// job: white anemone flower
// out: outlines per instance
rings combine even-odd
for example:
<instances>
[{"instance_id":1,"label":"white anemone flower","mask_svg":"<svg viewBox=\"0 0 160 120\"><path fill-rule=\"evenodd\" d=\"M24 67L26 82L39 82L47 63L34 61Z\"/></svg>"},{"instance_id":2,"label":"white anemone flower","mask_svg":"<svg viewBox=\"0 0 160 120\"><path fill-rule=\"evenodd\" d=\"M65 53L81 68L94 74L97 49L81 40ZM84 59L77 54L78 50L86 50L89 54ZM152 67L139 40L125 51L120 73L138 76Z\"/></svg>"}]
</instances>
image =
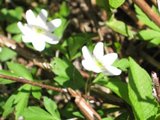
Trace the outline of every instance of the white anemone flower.
<instances>
[{"instance_id":1,"label":"white anemone flower","mask_svg":"<svg viewBox=\"0 0 160 120\"><path fill-rule=\"evenodd\" d=\"M160 0L157 0L158 8L159 13L160 11Z\"/></svg>"},{"instance_id":2,"label":"white anemone flower","mask_svg":"<svg viewBox=\"0 0 160 120\"><path fill-rule=\"evenodd\" d=\"M100 73L101 72L109 76L114 76L119 75L121 74L121 70L111 65L114 63L114 62L118 57L117 53L111 53L104 55L104 51L103 44L102 42L98 42L95 47L93 51L93 53L92 55L86 46L85 45L82 49L82 52L84 59L82 60L82 64L85 69L89 71L92 71L96 73Z\"/></svg>"},{"instance_id":3,"label":"white anemone flower","mask_svg":"<svg viewBox=\"0 0 160 120\"><path fill-rule=\"evenodd\" d=\"M45 48L45 42L49 43L50 44L56 44L58 43L60 38L59 38L52 33L55 29L61 25L61 20L59 19L55 19L48 22L47 21L48 12L46 10L42 9L38 15L36 17L32 10L27 10L26 15L27 24L24 24L24 25L20 22L18 22L18 26L21 31L23 35L22 38L23 42L28 43L32 43L34 48L38 51L43 51Z\"/></svg>"}]
</instances>

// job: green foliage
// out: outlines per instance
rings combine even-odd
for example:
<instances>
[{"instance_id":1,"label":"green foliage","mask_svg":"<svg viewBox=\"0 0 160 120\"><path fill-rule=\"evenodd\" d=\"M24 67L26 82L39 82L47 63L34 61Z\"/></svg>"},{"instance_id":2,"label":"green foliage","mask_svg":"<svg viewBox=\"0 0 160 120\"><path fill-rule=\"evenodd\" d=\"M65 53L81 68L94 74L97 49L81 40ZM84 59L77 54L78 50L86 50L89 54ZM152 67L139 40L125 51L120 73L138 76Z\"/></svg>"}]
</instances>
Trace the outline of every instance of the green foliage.
<instances>
[{"instance_id":1,"label":"green foliage","mask_svg":"<svg viewBox=\"0 0 160 120\"><path fill-rule=\"evenodd\" d=\"M14 23L13 23L7 26L6 31L10 33L14 33L15 34L20 33L20 31L17 25L17 22L16 22Z\"/></svg>"},{"instance_id":2,"label":"green foliage","mask_svg":"<svg viewBox=\"0 0 160 120\"><path fill-rule=\"evenodd\" d=\"M0 43L2 50L0 53L0 75L5 75L17 78L23 78L33 82L50 85L59 88L72 88L89 103L102 118L102 120L160 120L160 112L159 105L152 92L153 90L153 84L149 74L152 70L159 72L155 59L159 62L160 29L139 7L134 4L124 0L115 0L77 1L69 2L71 1L44 1L40 0L18 1L6 1L0 0ZM9 119L42 120L80 119L86 119L84 114L79 109L74 102L70 94L66 93L61 93L28 84L18 83L9 79L4 79L0 78L0 115L2 119ZM58 44L46 44L46 49L42 52L34 51L31 43L22 41L22 35L20 30L17 25L18 21L24 22L26 17L25 13L28 9L32 9L37 15L43 7L49 12L48 21L58 18L62 20L62 24L52 33L59 37L60 40ZM107 76L103 73L95 73L87 71L82 65L83 56L82 55L82 47L86 45L89 50L93 50L94 46L100 41L104 43L104 53L117 52L120 59L114 62L113 66L123 71L120 76ZM141 56L141 52L145 51L146 53L153 54L150 59ZM159 14L158 9L151 4L152 10ZM17 44L16 50L11 48L12 42ZM1 39L1 35L12 39L10 40ZM51 66L47 69L44 68L45 62ZM42 36L39 36L40 40L34 41L39 45ZM139 26L139 21L144 24L144 27ZM42 30L46 36L48 30ZM131 56L138 61L136 63L132 58L127 56ZM155 47L156 52L153 50L149 47ZM124 11L127 5L129 11ZM44 22L43 15L41 15L42 21L40 22ZM152 64L147 65L146 61L148 61ZM28 25L34 29L36 29L32 25ZM93 55L94 60L96 61L96 56ZM81 105L81 99L80 101L76 101ZM27 55L21 54L22 53L27 53ZM126 2L124 6L122 6L124 2ZM49 34L47 37L51 37ZM19 49L20 47L24 49Z\"/></svg>"},{"instance_id":3,"label":"green foliage","mask_svg":"<svg viewBox=\"0 0 160 120\"><path fill-rule=\"evenodd\" d=\"M0 53L0 61L3 62L4 62L11 59L16 57L17 53L10 49L6 47L2 47L4 48L0 48L2 49Z\"/></svg>"},{"instance_id":4,"label":"green foliage","mask_svg":"<svg viewBox=\"0 0 160 120\"><path fill-rule=\"evenodd\" d=\"M135 7L137 14L138 19L148 26L149 28L139 31L139 33L140 39L145 41L149 42L148 47L154 47L158 45L160 45L160 38L159 33L160 35L160 30L158 26L146 16L142 10L140 10L140 8L136 6Z\"/></svg>"},{"instance_id":5,"label":"green foliage","mask_svg":"<svg viewBox=\"0 0 160 120\"><path fill-rule=\"evenodd\" d=\"M1 13L3 17L0 18L0 20L6 20L11 23L16 22L17 22L17 21L22 19L23 9L22 7L16 7L15 9L11 9L9 10L6 8L1 9L0 13Z\"/></svg>"},{"instance_id":6,"label":"green foliage","mask_svg":"<svg viewBox=\"0 0 160 120\"><path fill-rule=\"evenodd\" d=\"M128 103L130 103L129 100L128 95L127 84L121 81L120 79L116 78L109 78L103 75L104 76L99 75L102 77L96 77L98 78L94 80L94 83L99 84L106 87L110 89L115 93L122 98Z\"/></svg>"},{"instance_id":7,"label":"green foliage","mask_svg":"<svg viewBox=\"0 0 160 120\"><path fill-rule=\"evenodd\" d=\"M58 119L56 120L60 119L60 115L57 109L57 106L55 102L50 99L46 97L42 98L44 99L44 103L45 109L55 118L53 119Z\"/></svg>"},{"instance_id":8,"label":"green foliage","mask_svg":"<svg viewBox=\"0 0 160 120\"><path fill-rule=\"evenodd\" d=\"M17 119L20 115L21 116L22 113L27 106L29 98L31 87L31 85L24 85L22 86L18 89L19 91L15 98L14 103L15 105L16 103L15 107L16 115L15 113Z\"/></svg>"},{"instance_id":9,"label":"green foliage","mask_svg":"<svg viewBox=\"0 0 160 120\"><path fill-rule=\"evenodd\" d=\"M125 1L126 0L109 0L109 5L113 8L117 8L121 6Z\"/></svg>"},{"instance_id":10,"label":"green foliage","mask_svg":"<svg viewBox=\"0 0 160 120\"><path fill-rule=\"evenodd\" d=\"M65 30L68 24L68 21L66 19L62 18L61 17L62 23L59 28L58 28L54 31L55 35L57 35L60 39L62 37Z\"/></svg>"},{"instance_id":11,"label":"green foliage","mask_svg":"<svg viewBox=\"0 0 160 120\"><path fill-rule=\"evenodd\" d=\"M158 110L158 105L154 98L152 94L152 86L151 79L146 71L142 68L131 58L129 58L129 79L128 83L125 83L120 80L121 79L115 78L108 78L105 76L101 75L97 77L93 82L104 86L110 89L119 96L123 99L129 104L130 104L134 112L136 119L153 119L155 116Z\"/></svg>"},{"instance_id":12,"label":"green foliage","mask_svg":"<svg viewBox=\"0 0 160 120\"><path fill-rule=\"evenodd\" d=\"M57 107L56 103L47 97L44 97L44 106L47 111L44 110L37 106L31 106L25 109L23 113L23 115L25 119L26 120L37 120L37 116L38 114L38 119L43 120L59 120L61 119L59 113L57 109Z\"/></svg>"},{"instance_id":13,"label":"green foliage","mask_svg":"<svg viewBox=\"0 0 160 120\"><path fill-rule=\"evenodd\" d=\"M151 79L147 72L142 68L131 58L129 58L130 67L129 72L128 92L129 97L133 111L134 111L134 116L135 114L136 119L154 119L155 116L158 110L158 105L155 100L155 99L152 94L152 86Z\"/></svg>"},{"instance_id":14,"label":"green foliage","mask_svg":"<svg viewBox=\"0 0 160 120\"><path fill-rule=\"evenodd\" d=\"M33 79L31 74L28 69L26 69L23 65L16 63L12 62L8 62L7 64L9 69L11 70L9 71L11 71L17 75L21 77L23 77L29 80L32 80Z\"/></svg>"},{"instance_id":15,"label":"green foliage","mask_svg":"<svg viewBox=\"0 0 160 120\"><path fill-rule=\"evenodd\" d=\"M25 120L37 120L37 118L38 116L38 119L43 120L57 120L59 119L54 119L54 117L52 116L47 112L39 107L33 106L29 107L28 108L24 110L23 117L24 115Z\"/></svg>"},{"instance_id":16,"label":"green foliage","mask_svg":"<svg viewBox=\"0 0 160 120\"><path fill-rule=\"evenodd\" d=\"M66 17L70 14L70 10L69 7L66 2L63 2L60 7L60 9L59 14L56 14L64 17Z\"/></svg>"},{"instance_id":17,"label":"green foliage","mask_svg":"<svg viewBox=\"0 0 160 120\"><path fill-rule=\"evenodd\" d=\"M122 58L122 59L115 62L114 65L115 66L119 68L124 71L127 71L127 68L129 68L129 63L128 59L124 58Z\"/></svg>"},{"instance_id":18,"label":"green foliage","mask_svg":"<svg viewBox=\"0 0 160 120\"><path fill-rule=\"evenodd\" d=\"M6 118L8 115L9 114L14 110L13 104L16 96L15 95L11 95L13 96L10 96L3 107L4 110L2 116L4 118Z\"/></svg>"},{"instance_id":19,"label":"green foliage","mask_svg":"<svg viewBox=\"0 0 160 120\"><path fill-rule=\"evenodd\" d=\"M79 34L71 36L67 41L67 45L69 53L70 59L72 60L80 56L82 54L79 52L80 50L84 45L85 44L90 42L91 41L91 37L93 37L93 35L92 34L88 34L84 33L85 34Z\"/></svg>"},{"instance_id":20,"label":"green foliage","mask_svg":"<svg viewBox=\"0 0 160 120\"><path fill-rule=\"evenodd\" d=\"M130 27L126 26L128 25L123 22L118 20L117 20L113 17L108 21L107 20L106 25L116 32L117 32L125 36L133 38L132 37L134 36L134 32L132 31Z\"/></svg>"},{"instance_id":21,"label":"green foliage","mask_svg":"<svg viewBox=\"0 0 160 120\"><path fill-rule=\"evenodd\" d=\"M0 74L7 75L15 77L16 77L18 76L13 73L9 71L4 70L0 70ZM0 78L0 84L8 84L13 83L15 82L7 79L4 79Z\"/></svg>"},{"instance_id":22,"label":"green foliage","mask_svg":"<svg viewBox=\"0 0 160 120\"><path fill-rule=\"evenodd\" d=\"M160 31L159 27L152 21L148 18L144 12L137 6L135 6L135 8L137 15L138 19L149 27L154 30Z\"/></svg>"},{"instance_id":23,"label":"green foliage","mask_svg":"<svg viewBox=\"0 0 160 120\"><path fill-rule=\"evenodd\" d=\"M54 58L51 63L52 69L53 72L57 75L54 79L57 83L64 87L70 87L76 89L82 88L84 85L84 81L81 75L77 70L69 61L58 58ZM79 82L78 83L78 84L75 83Z\"/></svg>"},{"instance_id":24,"label":"green foliage","mask_svg":"<svg viewBox=\"0 0 160 120\"><path fill-rule=\"evenodd\" d=\"M41 92L41 88L36 86L32 86L32 89L31 87L33 97L39 100L40 100L41 96L42 96Z\"/></svg>"}]
</instances>

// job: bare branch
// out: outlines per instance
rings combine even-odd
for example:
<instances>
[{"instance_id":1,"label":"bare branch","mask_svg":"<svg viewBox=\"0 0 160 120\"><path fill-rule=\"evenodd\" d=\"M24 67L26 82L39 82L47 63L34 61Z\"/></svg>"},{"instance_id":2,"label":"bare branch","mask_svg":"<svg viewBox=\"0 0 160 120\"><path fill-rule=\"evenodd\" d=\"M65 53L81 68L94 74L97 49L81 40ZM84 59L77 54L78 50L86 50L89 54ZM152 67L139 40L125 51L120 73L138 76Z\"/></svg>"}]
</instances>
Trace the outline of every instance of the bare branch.
<instances>
[{"instance_id":1,"label":"bare branch","mask_svg":"<svg viewBox=\"0 0 160 120\"><path fill-rule=\"evenodd\" d=\"M26 84L30 84L31 85L36 86L47 89L48 90L52 90L58 92L66 92L66 90L61 88L54 87L49 85L47 85L40 83L31 81L20 77L19 78L5 75L0 74L0 78L6 79L18 82Z\"/></svg>"},{"instance_id":2,"label":"bare branch","mask_svg":"<svg viewBox=\"0 0 160 120\"><path fill-rule=\"evenodd\" d=\"M68 88L68 91L73 98L75 98L75 100L74 101L77 106L83 114L87 119L88 120L101 120L101 118L97 112L92 108L90 104L86 102L84 98L77 92L70 88Z\"/></svg>"}]
</instances>

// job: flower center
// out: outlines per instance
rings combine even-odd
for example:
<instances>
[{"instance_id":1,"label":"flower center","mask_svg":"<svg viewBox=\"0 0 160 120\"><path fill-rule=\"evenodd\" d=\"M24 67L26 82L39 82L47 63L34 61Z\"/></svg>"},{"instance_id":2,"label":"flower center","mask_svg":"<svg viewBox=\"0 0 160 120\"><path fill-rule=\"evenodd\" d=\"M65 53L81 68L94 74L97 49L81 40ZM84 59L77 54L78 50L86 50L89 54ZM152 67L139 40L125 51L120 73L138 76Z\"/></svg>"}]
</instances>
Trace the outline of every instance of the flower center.
<instances>
[{"instance_id":1,"label":"flower center","mask_svg":"<svg viewBox=\"0 0 160 120\"><path fill-rule=\"evenodd\" d=\"M104 66L98 59L94 57L96 65L101 68L104 68Z\"/></svg>"},{"instance_id":2,"label":"flower center","mask_svg":"<svg viewBox=\"0 0 160 120\"><path fill-rule=\"evenodd\" d=\"M36 26L32 26L35 32L39 34L44 34L48 32L44 29L40 27Z\"/></svg>"}]
</instances>

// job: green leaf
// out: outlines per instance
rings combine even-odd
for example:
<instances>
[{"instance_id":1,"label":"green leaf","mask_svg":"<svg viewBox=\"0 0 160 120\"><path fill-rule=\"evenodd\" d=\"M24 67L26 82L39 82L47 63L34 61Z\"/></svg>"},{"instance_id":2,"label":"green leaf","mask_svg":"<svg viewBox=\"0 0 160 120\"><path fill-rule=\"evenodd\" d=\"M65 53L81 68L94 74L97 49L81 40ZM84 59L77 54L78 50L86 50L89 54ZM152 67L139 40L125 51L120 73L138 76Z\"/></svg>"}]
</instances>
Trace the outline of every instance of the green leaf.
<instances>
[{"instance_id":1,"label":"green leaf","mask_svg":"<svg viewBox=\"0 0 160 120\"><path fill-rule=\"evenodd\" d=\"M0 16L0 21L4 21L5 20L8 13L8 10L6 8L2 8L1 10L0 8L0 12L1 18Z\"/></svg>"},{"instance_id":2,"label":"green leaf","mask_svg":"<svg viewBox=\"0 0 160 120\"><path fill-rule=\"evenodd\" d=\"M136 119L145 120L150 119L150 118L155 116L157 112L158 108L157 104L154 97L153 98L152 91L152 82L150 77L146 71L142 68L131 58L129 58L130 67L129 72L128 92L128 93L131 104L131 106L134 112Z\"/></svg>"},{"instance_id":3,"label":"green leaf","mask_svg":"<svg viewBox=\"0 0 160 120\"><path fill-rule=\"evenodd\" d=\"M76 89L82 88L84 86L84 82L82 77L80 73L78 71L72 64L72 63L67 60L63 60L59 58L54 58L51 63L52 71L58 76L58 80L59 78L63 80L63 82L56 80L59 84L63 83L63 87L70 87Z\"/></svg>"},{"instance_id":4,"label":"green leaf","mask_svg":"<svg viewBox=\"0 0 160 120\"><path fill-rule=\"evenodd\" d=\"M9 18L12 19L14 18L17 22L17 20L21 20L22 18L23 12L23 8L21 7L17 7L14 9L12 9L8 11L8 17L9 15L8 20Z\"/></svg>"},{"instance_id":5,"label":"green leaf","mask_svg":"<svg viewBox=\"0 0 160 120\"><path fill-rule=\"evenodd\" d=\"M41 88L36 86L32 86L31 90L32 88L32 94L34 98L39 99L40 99L41 95L42 97L41 92Z\"/></svg>"},{"instance_id":6,"label":"green leaf","mask_svg":"<svg viewBox=\"0 0 160 120\"><path fill-rule=\"evenodd\" d=\"M13 58L17 55L15 51L14 53L14 51L9 49L10 48L3 47L1 52L0 53L0 61L3 62Z\"/></svg>"},{"instance_id":7,"label":"green leaf","mask_svg":"<svg viewBox=\"0 0 160 120\"><path fill-rule=\"evenodd\" d=\"M137 15L138 19L149 27L157 31L160 31L160 28L152 21L148 18L145 14L139 7L135 5L135 7L134 5Z\"/></svg>"},{"instance_id":8,"label":"green leaf","mask_svg":"<svg viewBox=\"0 0 160 120\"><path fill-rule=\"evenodd\" d=\"M12 39L16 41L17 42L22 42L22 34L20 33L21 34L17 34L12 37Z\"/></svg>"},{"instance_id":9,"label":"green leaf","mask_svg":"<svg viewBox=\"0 0 160 120\"><path fill-rule=\"evenodd\" d=\"M62 18L61 19L62 23L61 24L58 28L55 29L54 34L60 38L62 38L63 34L69 23L66 19Z\"/></svg>"},{"instance_id":10,"label":"green leaf","mask_svg":"<svg viewBox=\"0 0 160 120\"><path fill-rule=\"evenodd\" d=\"M44 101L44 105L47 111L53 116L55 120L60 120L61 118L60 119L60 114L59 114L57 106L55 102L47 97L43 97Z\"/></svg>"},{"instance_id":11,"label":"green leaf","mask_svg":"<svg viewBox=\"0 0 160 120\"><path fill-rule=\"evenodd\" d=\"M117 8L121 6L125 1L126 0L109 0L109 5L113 8Z\"/></svg>"},{"instance_id":12,"label":"green leaf","mask_svg":"<svg viewBox=\"0 0 160 120\"><path fill-rule=\"evenodd\" d=\"M59 58L53 58L55 59L51 62L52 68L52 70L56 75L61 76L68 78L69 78L69 76L66 71L69 66L66 62Z\"/></svg>"},{"instance_id":13,"label":"green leaf","mask_svg":"<svg viewBox=\"0 0 160 120\"><path fill-rule=\"evenodd\" d=\"M4 111L3 112L2 117L5 118L14 110L14 107L13 106L16 95L11 95L7 100L3 107Z\"/></svg>"},{"instance_id":14,"label":"green leaf","mask_svg":"<svg viewBox=\"0 0 160 120\"><path fill-rule=\"evenodd\" d=\"M56 76L54 79L59 85L63 86L69 79L69 77L60 76Z\"/></svg>"},{"instance_id":15,"label":"green leaf","mask_svg":"<svg viewBox=\"0 0 160 120\"><path fill-rule=\"evenodd\" d=\"M66 17L70 14L70 10L69 7L65 1L63 1L60 7L60 11L59 14L64 17Z\"/></svg>"},{"instance_id":16,"label":"green leaf","mask_svg":"<svg viewBox=\"0 0 160 120\"><path fill-rule=\"evenodd\" d=\"M11 76L16 77L18 76L16 75L15 74L10 72L11 71L1 70L0 69L0 74ZM9 84L14 82L16 81L10 81L12 80L0 78L0 84Z\"/></svg>"},{"instance_id":17,"label":"green leaf","mask_svg":"<svg viewBox=\"0 0 160 120\"><path fill-rule=\"evenodd\" d=\"M16 23L13 23L7 26L6 31L13 34L21 33L21 32L17 25L17 21Z\"/></svg>"},{"instance_id":18,"label":"green leaf","mask_svg":"<svg viewBox=\"0 0 160 120\"><path fill-rule=\"evenodd\" d=\"M24 68L26 67L22 65L17 63L11 62L7 62L7 65L10 70L17 75L21 77L23 77L29 80L33 80L32 76L28 69Z\"/></svg>"},{"instance_id":19,"label":"green leaf","mask_svg":"<svg viewBox=\"0 0 160 120\"><path fill-rule=\"evenodd\" d=\"M67 41L69 54L72 61L74 59L78 56L77 54L80 53L81 53L81 49L84 44L90 41L91 41L91 37L93 37L93 34L84 33L82 34L78 34L71 36ZM82 54L78 54L80 55Z\"/></svg>"},{"instance_id":20,"label":"green leaf","mask_svg":"<svg viewBox=\"0 0 160 120\"><path fill-rule=\"evenodd\" d=\"M128 66L129 68L129 63L128 59L124 58L122 58L122 59L117 61L113 64L114 66L119 68L124 71L127 71Z\"/></svg>"},{"instance_id":21,"label":"green leaf","mask_svg":"<svg viewBox=\"0 0 160 120\"><path fill-rule=\"evenodd\" d=\"M22 113L26 107L27 107L30 93L31 87L31 85L26 85L28 84L24 85L23 86L19 88L19 90L18 94L17 94L15 99L14 104L17 104L15 106L16 114L16 118L17 118L22 115Z\"/></svg>"},{"instance_id":22,"label":"green leaf","mask_svg":"<svg viewBox=\"0 0 160 120\"><path fill-rule=\"evenodd\" d=\"M133 37L134 36L134 32L132 31L131 30L124 22L117 20L113 17L108 21L107 20L106 25L116 32L117 32L125 36L129 37Z\"/></svg>"},{"instance_id":23,"label":"green leaf","mask_svg":"<svg viewBox=\"0 0 160 120\"><path fill-rule=\"evenodd\" d=\"M106 117L108 118L104 118L101 120L115 120L111 117Z\"/></svg>"},{"instance_id":24,"label":"green leaf","mask_svg":"<svg viewBox=\"0 0 160 120\"><path fill-rule=\"evenodd\" d=\"M140 37L144 40L150 40L156 38L160 38L160 32L159 31L151 30L153 29L149 29L145 30L141 30L139 33Z\"/></svg>"},{"instance_id":25,"label":"green leaf","mask_svg":"<svg viewBox=\"0 0 160 120\"><path fill-rule=\"evenodd\" d=\"M86 119L84 117L80 112L81 111L74 111L72 114L77 117L82 119Z\"/></svg>"},{"instance_id":26,"label":"green leaf","mask_svg":"<svg viewBox=\"0 0 160 120\"><path fill-rule=\"evenodd\" d=\"M156 116L156 119L154 120L160 120L160 114L159 112Z\"/></svg>"},{"instance_id":27,"label":"green leaf","mask_svg":"<svg viewBox=\"0 0 160 120\"><path fill-rule=\"evenodd\" d=\"M22 115L24 116L25 120L37 120L37 118L40 120L57 120L52 117L54 116L52 116L47 112L40 108L41 107L31 106L33 107L29 107L25 109Z\"/></svg>"},{"instance_id":28,"label":"green leaf","mask_svg":"<svg viewBox=\"0 0 160 120\"><path fill-rule=\"evenodd\" d=\"M157 45L155 46L160 45L160 36L159 38L155 38L150 41L151 45Z\"/></svg>"},{"instance_id":29,"label":"green leaf","mask_svg":"<svg viewBox=\"0 0 160 120\"><path fill-rule=\"evenodd\" d=\"M128 96L127 84L121 81L120 79L116 78L109 78L101 74L98 76L97 77L94 81L94 83L98 84L110 89L120 97L126 101L128 103L130 103Z\"/></svg>"}]
</instances>

